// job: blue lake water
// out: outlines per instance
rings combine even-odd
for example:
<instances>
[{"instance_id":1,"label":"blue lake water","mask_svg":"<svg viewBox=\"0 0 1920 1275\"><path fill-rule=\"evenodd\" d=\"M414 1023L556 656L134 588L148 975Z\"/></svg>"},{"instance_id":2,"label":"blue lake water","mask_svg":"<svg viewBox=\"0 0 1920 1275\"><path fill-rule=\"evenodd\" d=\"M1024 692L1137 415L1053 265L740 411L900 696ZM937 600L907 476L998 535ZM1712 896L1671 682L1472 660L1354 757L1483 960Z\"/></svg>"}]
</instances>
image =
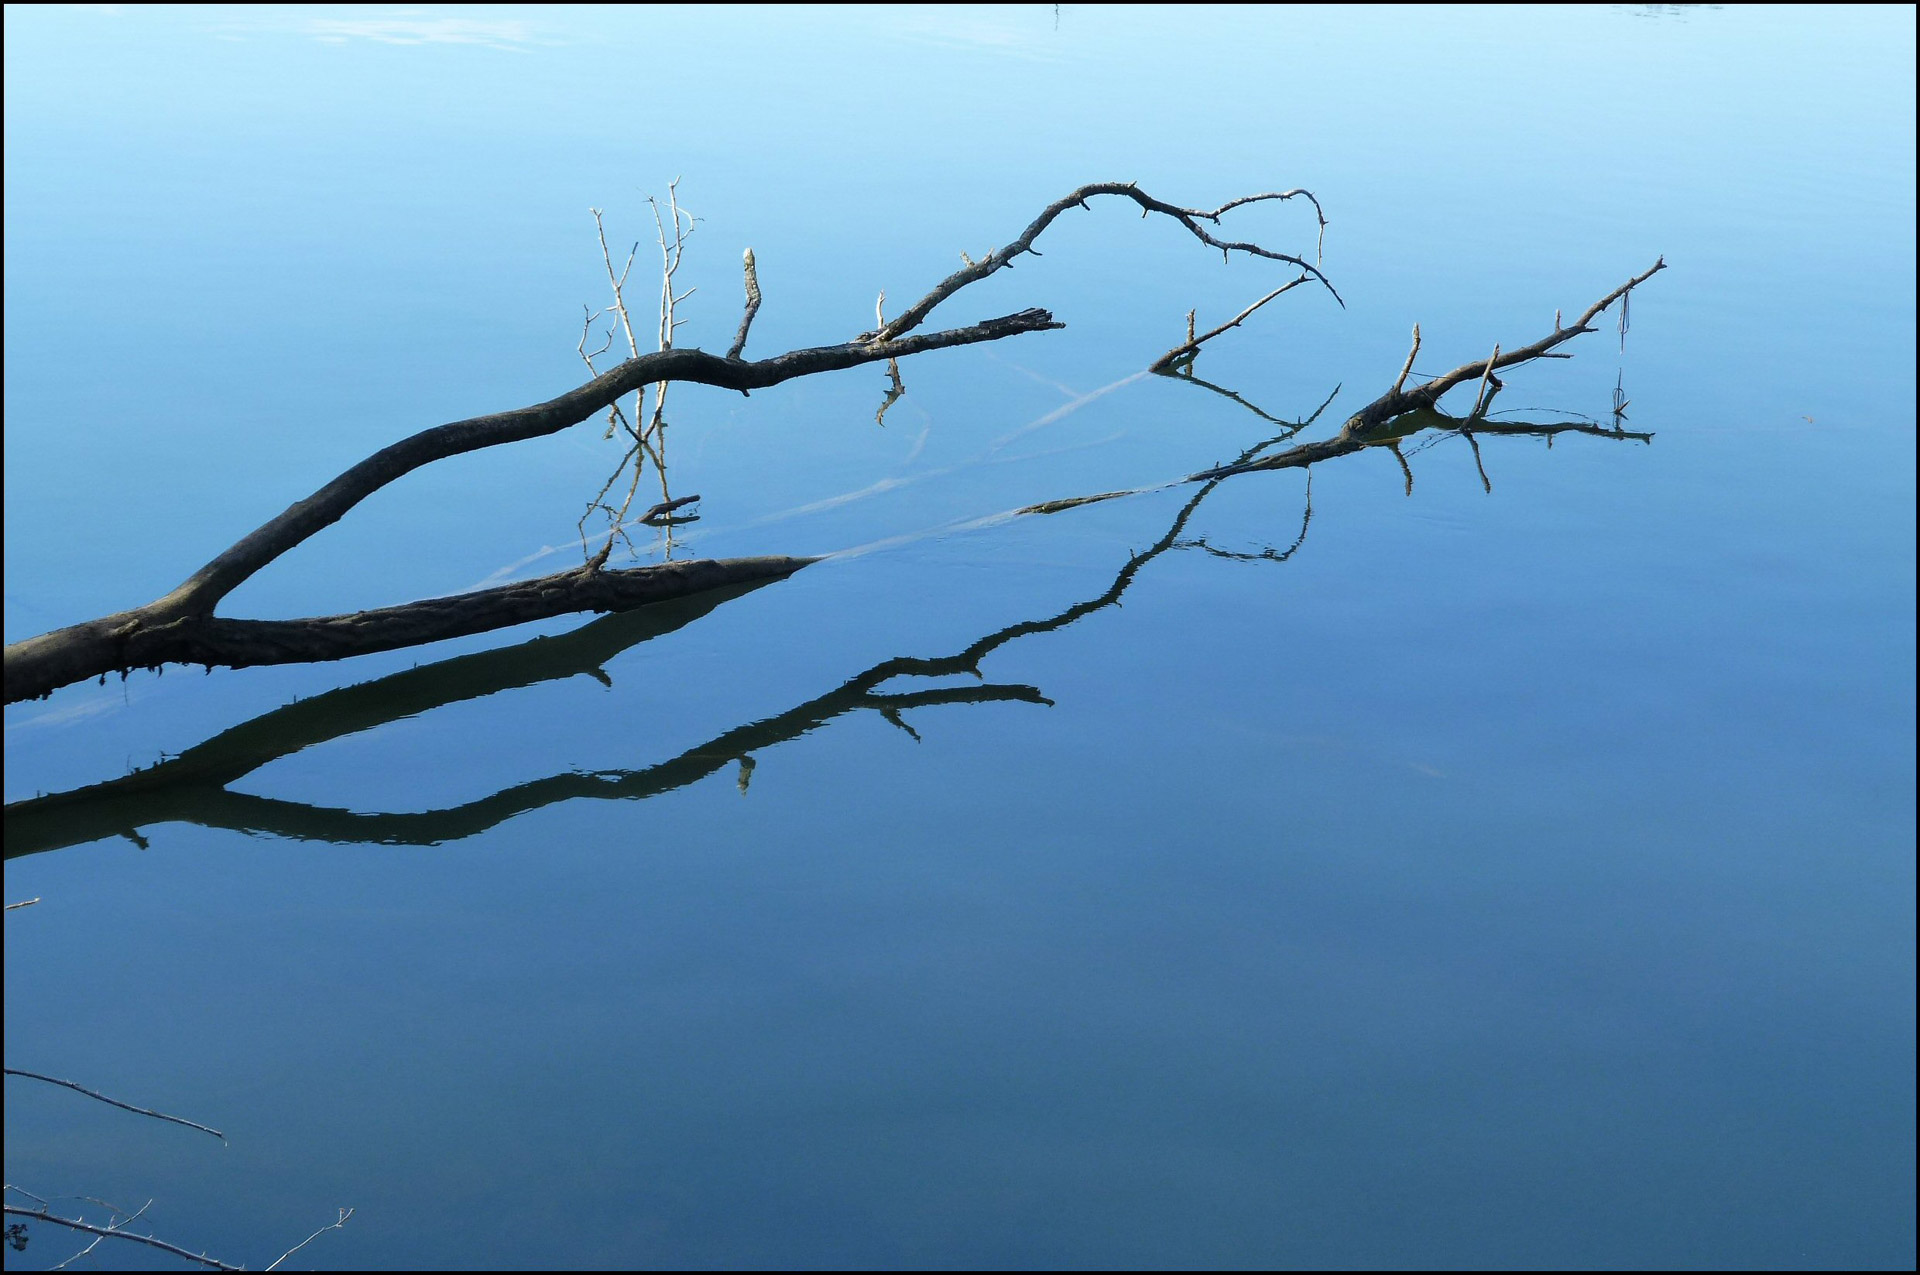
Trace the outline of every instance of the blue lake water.
<instances>
[{"instance_id":1,"label":"blue lake water","mask_svg":"<svg viewBox=\"0 0 1920 1275\"><path fill-rule=\"evenodd\" d=\"M1324 267L1346 303L1301 287L1204 349L1189 380L1142 374L1159 354L1289 278L1110 201L1061 218L1030 257L935 312L952 324L1044 305L1067 329L907 359L898 401L880 364L740 395L678 385L667 403L670 490L703 497L672 555L838 554L778 585L595 621L588 616L332 665L137 674L6 710L7 890L6 991L6 1062L221 1128L228 1145L16 1077L6 1081L6 1181L92 1218L148 1201L155 1235L259 1266L351 1205L355 1216L291 1260L319 1267L1912 1267L1914 1259L1915 24L1911 8L281 10L76 7L5 12L5 629L9 642L148 600L363 455L433 423L543 400L579 382L582 304L606 304L592 206L634 266L647 322L658 277L649 192L691 208L680 343L724 350L740 317L739 252L752 246L766 296L746 354L845 341L995 245L1081 182L1128 179L1179 205L1305 186L1327 209ZM413 474L240 589L224 615L309 616L447 593L578 563L577 520L620 454L595 423ZM1425 375L1535 339L1664 255L1629 316L1506 378L1506 420L1624 419L1655 439L1483 437L1428 434L1358 455L1236 478L1011 519L1028 504L1163 483L1231 458L1334 399L1299 438L1323 437L1393 382L1419 322ZM201 778L141 801L35 802L178 757ZM1313 258L1313 214L1297 200L1230 213L1234 234ZM8 1268L45 1269L85 1243L38 1222ZM78 1265L142 1263L119 1242Z\"/></svg>"}]
</instances>

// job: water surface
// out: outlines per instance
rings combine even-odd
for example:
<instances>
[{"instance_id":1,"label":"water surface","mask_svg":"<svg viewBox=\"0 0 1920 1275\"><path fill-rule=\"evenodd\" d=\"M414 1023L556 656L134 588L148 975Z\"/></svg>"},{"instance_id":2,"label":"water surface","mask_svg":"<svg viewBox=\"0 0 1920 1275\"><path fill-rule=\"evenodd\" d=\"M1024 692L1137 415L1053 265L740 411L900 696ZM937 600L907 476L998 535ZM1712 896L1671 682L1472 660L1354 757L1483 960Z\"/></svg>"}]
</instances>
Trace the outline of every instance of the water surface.
<instances>
[{"instance_id":1,"label":"water surface","mask_svg":"<svg viewBox=\"0 0 1920 1275\"><path fill-rule=\"evenodd\" d=\"M1081 181L1127 179L1180 204L1303 185L1328 208L1325 266L1347 304L1301 288L1207 348L1189 381L1140 374L1185 328L1220 322L1285 277L1110 205L1062 219L1032 258L936 312L954 323L1042 304L1067 330L909 360L898 402L878 366L740 396L680 386L669 401L671 488L704 497L674 555L859 551L740 596L536 627L329 666L140 675L7 710L7 801L97 787L151 766L167 782L9 811L7 938L7 1061L220 1127L229 1145L10 1078L6 1177L40 1194L144 1203L158 1235L260 1265L350 1204L356 1216L294 1259L332 1267L1040 1266L1911 1267L1914 1256L1914 95L1910 9L1148 10L1037 6L1001 10L8 10L6 17L6 631L10 641L150 598L355 459L427 424L544 399L578 381L581 303L604 304L589 206L652 268L648 191L692 207L682 342L723 350L738 320L738 252L753 247L766 295L749 354L844 340L994 244ZM590 426L414 474L241 589L226 614L288 617L387 604L577 562L576 520L619 453ZM1409 441L1412 488L1385 449L1277 473L1010 519L1030 503L1162 483L1235 456L1334 399L1300 438L1322 437L1393 381L1418 321L1426 374L1538 336L1664 254L1630 318L1507 380L1512 419L1609 421L1619 385L1632 438ZM1311 256L1316 227L1300 203L1244 209L1238 233ZM81 1246L39 1224L8 1266L47 1267Z\"/></svg>"}]
</instances>

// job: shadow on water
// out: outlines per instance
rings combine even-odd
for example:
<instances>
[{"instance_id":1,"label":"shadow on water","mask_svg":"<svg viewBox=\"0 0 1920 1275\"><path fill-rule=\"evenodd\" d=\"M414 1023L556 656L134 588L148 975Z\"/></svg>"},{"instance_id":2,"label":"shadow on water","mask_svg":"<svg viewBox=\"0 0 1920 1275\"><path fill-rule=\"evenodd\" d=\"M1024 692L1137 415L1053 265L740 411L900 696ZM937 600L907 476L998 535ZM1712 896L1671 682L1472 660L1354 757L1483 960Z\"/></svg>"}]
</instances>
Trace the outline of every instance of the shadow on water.
<instances>
[{"instance_id":1,"label":"shadow on water","mask_svg":"<svg viewBox=\"0 0 1920 1275\"><path fill-rule=\"evenodd\" d=\"M989 654L1018 639L1059 630L1120 601L1149 563L1170 551L1194 549L1239 562L1285 562L1303 545L1312 519L1310 461L1301 462L1308 475L1299 529L1287 546L1228 551L1185 533L1206 498L1237 473L1201 480L1153 545L1128 559L1104 590L1061 611L996 629L949 656L891 658L784 712L738 726L668 760L643 768L561 773L522 783L458 806L415 813L361 812L235 792L230 786L262 766L310 747L467 700L583 674L612 685L602 666L631 647L682 628L761 584L737 587L603 617L570 633L446 660L302 700L233 727L152 767L100 783L5 806L5 858L10 859L121 836L145 848L141 829L164 823L186 823L259 835L352 844L435 845L473 836L528 811L582 798L641 800L687 786L734 765L744 791L759 753L856 711L873 711L918 740L903 713L927 706L1013 702L1052 706L1037 686L985 682L979 666ZM1422 435L1422 447L1456 434L1466 437L1480 461L1475 432L1548 438L1569 430L1629 442L1651 437L1593 425L1470 422L1428 410L1391 422L1366 443L1392 449L1413 482L1400 443ZM1175 376L1238 402L1282 431L1253 445L1219 471L1287 456L1273 450L1313 423L1333 399L1299 422L1281 422L1231 391L1188 375ZM1122 491L1049 502L1018 511L1022 515L1044 516L1138 492ZM958 675L978 679L970 685L883 690L896 679L940 679Z\"/></svg>"}]
</instances>

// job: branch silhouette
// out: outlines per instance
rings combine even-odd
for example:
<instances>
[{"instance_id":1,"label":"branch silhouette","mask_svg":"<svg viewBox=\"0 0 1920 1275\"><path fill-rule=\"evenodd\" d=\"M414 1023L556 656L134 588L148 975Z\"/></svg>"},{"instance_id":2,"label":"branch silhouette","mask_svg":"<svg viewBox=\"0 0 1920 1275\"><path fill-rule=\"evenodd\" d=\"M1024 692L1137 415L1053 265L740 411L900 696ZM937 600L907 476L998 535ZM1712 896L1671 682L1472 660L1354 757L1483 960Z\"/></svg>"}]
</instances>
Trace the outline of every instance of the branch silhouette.
<instances>
[{"instance_id":1,"label":"branch silhouette","mask_svg":"<svg viewBox=\"0 0 1920 1275\"><path fill-rule=\"evenodd\" d=\"M1333 291L1318 266L1252 242L1220 240L1201 223L1218 226L1224 213L1248 203L1304 198L1320 209L1311 193L1300 190L1246 196L1209 211L1170 205L1127 183L1092 183L1049 205L1017 240L942 281L902 315L840 344L798 349L754 362L739 357L763 297L749 254L746 261L747 305L736 340L726 356L672 346L673 305L686 297L673 284L684 241L680 210L670 187L671 233L661 226L663 270L659 349L641 353L624 298L628 264L617 271L601 230L602 255L631 357L575 389L543 403L426 429L371 455L230 546L168 593L149 603L8 645L4 653L6 702L43 697L62 686L115 672L177 664L230 667L326 661L478 633L571 612L621 610L753 580L778 580L807 564L806 558L762 557L609 570L605 565L616 536L583 567L508 586L345 615L286 620L216 618L215 608L241 584L342 517L372 494L427 464L479 450L554 434L606 411L615 411L623 396L654 386L654 418L629 426L635 443L660 442L660 398L672 381L746 392L799 378L927 352L1062 328L1048 311L1036 307L942 331L912 332L933 308L973 283L1011 265L1062 212L1100 194L1129 198L1147 214L1169 216L1209 248L1292 264ZM579 354L593 367L584 330ZM615 513L616 533L631 497Z\"/></svg>"},{"instance_id":2,"label":"branch silhouette","mask_svg":"<svg viewBox=\"0 0 1920 1275\"><path fill-rule=\"evenodd\" d=\"M981 665L988 655L1019 639L1060 630L1119 602L1150 562L1173 550L1195 549L1231 560L1285 562L1304 544L1312 514L1310 485L1299 532L1289 549L1243 553L1219 549L1202 538L1185 538L1189 524L1208 497L1230 478L1270 468L1305 468L1326 458L1319 443L1275 451L1316 419L1334 401L1331 395L1312 415L1245 449L1234 460L1174 483L1196 487L1152 545L1128 559L1101 592L1051 614L1000 627L947 656L898 656L875 664L802 704L730 729L667 760L646 767L560 773L518 784L456 807L418 812L364 812L233 792L230 786L269 762L309 747L454 703L581 674L612 685L604 666L620 653L692 623L720 605L766 583L752 581L603 618L565 635L450 659L300 701L237 726L153 767L95 785L9 804L5 809L5 855L9 859L118 836L145 844L141 829L168 822L335 843L431 846L468 838L531 810L578 799L642 800L690 785L738 763L744 790L756 755L857 711L873 710L918 739L902 714L921 707L994 703L1053 704L1038 687L984 682ZM1651 438L1593 426L1469 422L1431 411L1399 423L1410 431L1539 436L1571 431L1618 441ZM1089 504L1167 489L1159 485L1040 503L1014 512L1022 517L1055 515ZM980 684L908 690L885 689L898 678L938 679L958 675L981 679ZM1381 444L1378 438L1331 453L1341 456Z\"/></svg>"}]
</instances>

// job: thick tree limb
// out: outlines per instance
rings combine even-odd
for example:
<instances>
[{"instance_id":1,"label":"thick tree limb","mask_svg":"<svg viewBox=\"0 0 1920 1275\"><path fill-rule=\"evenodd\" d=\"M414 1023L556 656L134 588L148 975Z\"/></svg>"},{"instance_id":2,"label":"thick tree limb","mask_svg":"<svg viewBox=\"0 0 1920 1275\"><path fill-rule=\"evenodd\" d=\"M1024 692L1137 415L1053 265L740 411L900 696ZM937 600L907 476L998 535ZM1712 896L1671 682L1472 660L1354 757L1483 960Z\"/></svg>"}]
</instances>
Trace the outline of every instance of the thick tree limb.
<instances>
[{"instance_id":1,"label":"thick tree limb","mask_svg":"<svg viewBox=\"0 0 1920 1275\"><path fill-rule=\"evenodd\" d=\"M141 622L114 617L62 630L6 648L7 702L41 696L58 687L116 670L177 664L231 667L326 661L433 642L580 611L622 611L715 588L785 578L814 559L763 557L673 562L628 570L602 570L587 566L493 588L357 613L292 620L240 620L190 614Z\"/></svg>"},{"instance_id":2,"label":"thick tree limb","mask_svg":"<svg viewBox=\"0 0 1920 1275\"><path fill-rule=\"evenodd\" d=\"M215 621L210 613L221 599L268 564L334 522L375 491L429 463L480 449L552 434L585 420L646 383L681 380L730 389L762 388L800 377L918 353L1063 327L1044 309L1031 309L970 326L919 335L881 346L862 341L798 350L760 361L729 360L695 349L668 349L635 357L573 391L542 404L430 428L374 454L229 548L170 593L153 603L10 645L5 650L5 702L41 697L62 686L114 671L171 663L231 666L335 658L440 638L400 634L458 636L572 611L637 605L707 586L684 574L690 563L598 574L621 578L609 591L572 571L480 594L496 612L447 598L350 616L284 621ZM767 566L771 560L746 560L783 575L798 567ZM722 572L717 582L729 583L741 576ZM352 645L360 638L374 639L377 645Z\"/></svg>"}]
</instances>

